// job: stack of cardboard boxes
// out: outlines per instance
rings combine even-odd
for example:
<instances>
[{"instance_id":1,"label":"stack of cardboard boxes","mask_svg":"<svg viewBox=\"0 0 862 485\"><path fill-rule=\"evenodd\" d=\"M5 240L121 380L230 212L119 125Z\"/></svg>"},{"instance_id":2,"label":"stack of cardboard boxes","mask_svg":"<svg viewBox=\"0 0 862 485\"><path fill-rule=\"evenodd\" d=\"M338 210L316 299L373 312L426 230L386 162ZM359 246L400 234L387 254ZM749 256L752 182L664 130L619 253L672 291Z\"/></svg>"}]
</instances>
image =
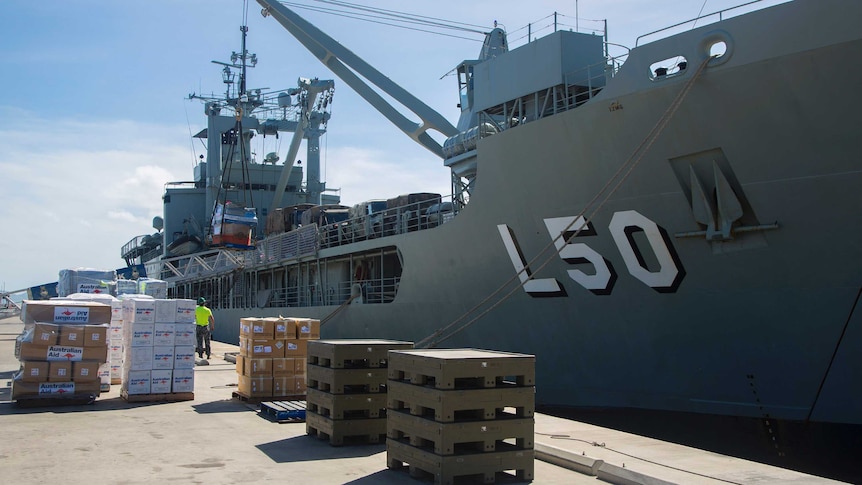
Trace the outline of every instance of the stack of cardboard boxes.
<instances>
[{"instance_id":1,"label":"stack of cardboard boxes","mask_svg":"<svg viewBox=\"0 0 862 485\"><path fill-rule=\"evenodd\" d=\"M240 334L239 341L240 353L237 357L236 366L238 377L238 394L244 398L295 397L305 396L306 391L306 375L307 344L309 340L320 339L320 321L315 319L284 317L248 317L240 319Z\"/></svg>"},{"instance_id":2,"label":"stack of cardboard boxes","mask_svg":"<svg viewBox=\"0 0 862 485\"><path fill-rule=\"evenodd\" d=\"M126 397L136 395L148 395L180 393L191 400L194 389L195 341L194 312L195 304L193 300L156 299L140 297L130 297L122 301L123 356L121 396Z\"/></svg>"},{"instance_id":3,"label":"stack of cardboard boxes","mask_svg":"<svg viewBox=\"0 0 862 485\"><path fill-rule=\"evenodd\" d=\"M51 300L41 301L27 300L23 302L21 317L26 327L16 341L16 354L21 364L21 370L13 377L12 400L69 397L97 397L100 393L99 367L107 361L107 335L111 312L110 305L89 301Z\"/></svg>"}]
</instances>

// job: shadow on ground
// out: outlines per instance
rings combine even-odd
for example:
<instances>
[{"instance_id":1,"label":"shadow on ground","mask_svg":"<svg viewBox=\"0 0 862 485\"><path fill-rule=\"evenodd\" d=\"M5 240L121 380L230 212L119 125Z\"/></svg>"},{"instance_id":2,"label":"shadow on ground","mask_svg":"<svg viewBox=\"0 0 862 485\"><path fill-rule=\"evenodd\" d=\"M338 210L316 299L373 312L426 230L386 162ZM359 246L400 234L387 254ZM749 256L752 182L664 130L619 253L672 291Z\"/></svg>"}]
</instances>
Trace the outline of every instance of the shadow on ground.
<instances>
[{"instance_id":1,"label":"shadow on ground","mask_svg":"<svg viewBox=\"0 0 862 485\"><path fill-rule=\"evenodd\" d=\"M329 460L343 458L366 457L385 452L385 444L374 444L347 446L331 446L328 442L311 436L303 435L256 446L276 463ZM380 459L385 463L385 458Z\"/></svg>"}]
</instances>

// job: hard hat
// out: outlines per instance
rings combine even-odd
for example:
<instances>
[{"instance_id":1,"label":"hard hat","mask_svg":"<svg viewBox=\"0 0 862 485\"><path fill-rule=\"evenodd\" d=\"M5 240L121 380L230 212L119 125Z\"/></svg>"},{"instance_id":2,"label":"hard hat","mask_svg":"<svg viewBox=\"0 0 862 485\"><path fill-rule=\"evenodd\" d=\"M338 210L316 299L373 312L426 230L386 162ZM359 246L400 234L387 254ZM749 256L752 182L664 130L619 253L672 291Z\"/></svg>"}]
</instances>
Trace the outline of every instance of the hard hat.
<instances>
[{"instance_id":1,"label":"hard hat","mask_svg":"<svg viewBox=\"0 0 862 485\"><path fill-rule=\"evenodd\" d=\"M198 306L199 305L203 305L202 304L206 303L206 299L203 297L199 297L197 301Z\"/></svg>"}]
</instances>

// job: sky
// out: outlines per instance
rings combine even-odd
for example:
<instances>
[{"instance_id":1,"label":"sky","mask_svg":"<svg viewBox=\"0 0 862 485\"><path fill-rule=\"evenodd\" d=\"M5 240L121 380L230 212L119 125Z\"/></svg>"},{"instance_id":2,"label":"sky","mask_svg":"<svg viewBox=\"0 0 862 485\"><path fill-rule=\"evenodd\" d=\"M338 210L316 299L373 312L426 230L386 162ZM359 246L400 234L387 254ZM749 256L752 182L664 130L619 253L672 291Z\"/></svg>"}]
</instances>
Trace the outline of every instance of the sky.
<instances>
[{"instance_id":1,"label":"sky","mask_svg":"<svg viewBox=\"0 0 862 485\"><path fill-rule=\"evenodd\" d=\"M142 1L68 0L3 0L0 4L0 43L3 55L0 70L0 218L0 291L12 291L58 280L59 270L81 268L112 270L126 265L120 256L121 246L137 235L153 233L152 218L162 215L161 197L167 182L190 180L197 159L206 149L190 136L206 126L202 102L188 99L190 93L223 93L220 70L211 60L228 62L231 52L240 50L240 26L247 11L248 48L260 61L249 73L249 86L266 90L294 88L298 77L334 79L336 88L327 133L321 140L321 174L328 188L339 188L343 204L413 192L449 193L449 174L441 160L408 138L331 73L272 18L261 17L259 4L242 0L152 0ZM528 23L533 33L549 34L555 11L561 28L586 30L600 28L607 19L609 41L634 48L637 36L740 3L744 0L531 0L438 0L434 1L353 0L364 5L475 25L478 30L490 30L495 20L509 32L510 49L525 44ZM456 31L450 36L440 36L296 8L297 12L454 123L459 115L456 78L447 75L460 61L478 57L482 35ZM266 145L252 148L260 155L276 150L283 159L290 142L283 136L279 145L269 136ZM320 6L315 0L296 0L298 4Z\"/></svg>"}]
</instances>

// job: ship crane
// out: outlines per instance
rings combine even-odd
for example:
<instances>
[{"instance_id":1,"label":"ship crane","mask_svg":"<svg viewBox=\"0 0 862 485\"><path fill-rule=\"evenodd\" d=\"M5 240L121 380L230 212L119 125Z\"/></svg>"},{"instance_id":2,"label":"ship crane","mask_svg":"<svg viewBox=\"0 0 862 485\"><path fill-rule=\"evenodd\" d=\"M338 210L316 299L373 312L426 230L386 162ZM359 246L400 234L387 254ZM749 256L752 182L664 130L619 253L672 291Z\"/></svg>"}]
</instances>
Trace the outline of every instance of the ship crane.
<instances>
[{"instance_id":1,"label":"ship crane","mask_svg":"<svg viewBox=\"0 0 862 485\"><path fill-rule=\"evenodd\" d=\"M465 205L476 176L475 144L478 138L496 133L488 123L480 124L477 117L478 113L472 105L472 66L508 50L505 33L502 29L495 27L486 37L479 60L466 61L458 68L460 88L464 101L461 105L462 113L457 128L444 117L377 70L361 58L279 2L268 0L256 0L263 8L261 13L265 17L271 15L291 34L329 69L346 83L373 107L409 137L442 159L451 172L453 202L460 206ZM375 86L405 107L420 119L420 123L410 120L389 103L372 87L357 76L362 76ZM445 136L447 141L442 146L429 135L428 130L433 130Z\"/></svg>"},{"instance_id":2,"label":"ship crane","mask_svg":"<svg viewBox=\"0 0 862 485\"><path fill-rule=\"evenodd\" d=\"M304 46L328 68L352 88L376 109L412 139L439 157L444 158L442 146L426 132L433 129L447 137L455 136L459 131L439 113L402 88L358 56L280 3L267 0L258 0L264 16L271 15ZM354 71L367 79L382 91L409 109L421 119L421 124L411 121L385 100L371 87L359 78Z\"/></svg>"}]
</instances>

